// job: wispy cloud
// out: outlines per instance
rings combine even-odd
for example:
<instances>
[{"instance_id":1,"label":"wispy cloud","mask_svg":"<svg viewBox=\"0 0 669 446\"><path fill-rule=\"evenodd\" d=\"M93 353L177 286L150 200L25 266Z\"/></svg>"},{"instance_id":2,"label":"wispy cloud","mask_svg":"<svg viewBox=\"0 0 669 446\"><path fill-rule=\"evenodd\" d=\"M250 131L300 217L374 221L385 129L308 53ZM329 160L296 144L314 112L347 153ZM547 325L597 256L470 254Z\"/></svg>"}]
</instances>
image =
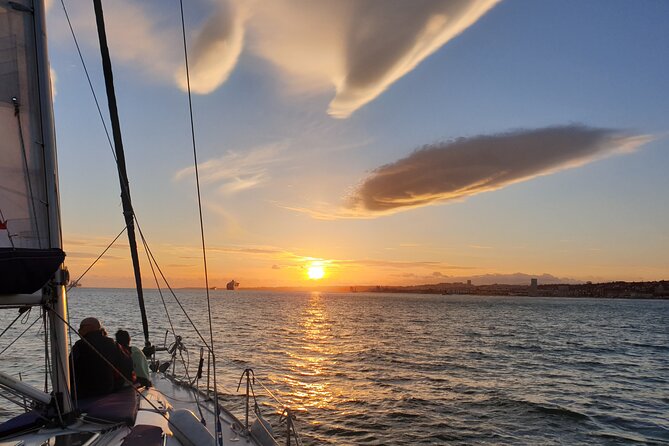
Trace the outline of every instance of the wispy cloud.
<instances>
[{"instance_id":1,"label":"wispy cloud","mask_svg":"<svg viewBox=\"0 0 669 446\"><path fill-rule=\"evenodd\" d=\"M448 270L466 270L477 269L477 267L472 266L454 265L436 261L401 261L370 259L345 259L343 260L331 260L331 263L335 265L340 265L364 267L391 268L399 269L414 268L425 268L431 270L438 268Z\"/></svg>"},{"instance_id":2,"label":"wispy cloud","mask_svg":"<svg viewBox=\"0 0 669 446\"><path fill-rule=\"evenodd\" d=\"M257 187L270 179L268 171L270 165L286 161L282 154L285 146L280 144L271 144L244 152L228 151L222 156L199 164L199 174L201 183L218 183L220 192L229 194ZM194 167L187 167L175 173L175 180L180 180L190 177L194 177Z\"/></svg>"},{"instance_id":3,"label":"wispy cloud","mask_svg":"<svg viewBox=\"0 0 669 446\"><path fill-rule=\"evenodd\" d=\"M493 247L492 246L478 245L473 244L468 246L471 247L469 248L480 250L484 250L493 249Z\"/></svg>"},{"instance_id":4,"label":"wispy cloud","mask_svg":"<svg viewBox=\"0 0 669 446\"><path fill-rule=\"evenodd\" d=\"M272 269L301 268L314 262L320 263L332 269L343 268L354 268L363 269L375 268L405 270L411 268L423 269L430 272L436 270L450 271L479 269L475 266L463 265L455 265L440 261L406 261L364 258L357 258L342 259L307 256L291 250L269 245L219 245L217 246L208 246L207 251L211 257L233 255L237 257L248 257L270 261ZM161 245L161 250L180 253L178 258L185 259L200 259L199 248L185 245L167 245Z\"/></svg>"},{"instance_id":5,"label":"wispy cloud","mask_svg":"<svg viewBox=\"0 0 669 446\"><path fill-rule=\"evenodd\" d=\"M520 130L503 134L475 136L426 146L417 150L407 157L374 170L352 193L342 214L344 218L358 215L364 218L418 207L464 199L480 193L496 190L509 185L570 168L574 168L613 154L631 152L652 139L649 135L632 135L616 130L571 125L531 130Z\"/></svg>"}]
</instances>

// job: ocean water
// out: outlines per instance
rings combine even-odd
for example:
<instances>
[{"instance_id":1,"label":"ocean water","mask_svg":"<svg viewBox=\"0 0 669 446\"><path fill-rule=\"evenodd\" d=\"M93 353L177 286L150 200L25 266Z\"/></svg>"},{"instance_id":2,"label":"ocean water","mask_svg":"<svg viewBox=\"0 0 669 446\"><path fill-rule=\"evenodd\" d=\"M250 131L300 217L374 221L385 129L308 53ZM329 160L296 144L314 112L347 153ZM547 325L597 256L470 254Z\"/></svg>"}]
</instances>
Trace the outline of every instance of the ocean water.
<instances>
[{"instance_id":1,"label":"ocean water","mask_svg":"<svg viewBox=\"0 0 669 446\"><path fill-rule=\"evenodd\" d=\"M297 412L297 425L304 445L535 444L669 444L669 301L377 294L283 293L243 291L211 291L215 346L219 362L219 387L230 407L242 418L243 399L235 391L242 370L251 366L259 379L284 403ZM70 317L75 326L86 316L99 316L111 334L120 327L130 331L136 345L141 345L141 323L133 291L78 288L70 293ZM42 332L38 323L0 357L1 371L22 375L23 380L43 386ZM201 342L170 295L165 298L176 331L184 337L192 371L196 366ZM169 325L158 292L148 289L146 298L153 344L162 344ZM204 291L179 290L177 294L205 339L209 337ZM277 429L277 403L269 397L259 396L260 407ZM24 324L18 323L0 339L0 351L38 315L35 311ZM15 314L13 310L0 312L0 328L6 327ZM0 418L7 418L11 406L0 399Z\"/></svg>"}]
</instances>

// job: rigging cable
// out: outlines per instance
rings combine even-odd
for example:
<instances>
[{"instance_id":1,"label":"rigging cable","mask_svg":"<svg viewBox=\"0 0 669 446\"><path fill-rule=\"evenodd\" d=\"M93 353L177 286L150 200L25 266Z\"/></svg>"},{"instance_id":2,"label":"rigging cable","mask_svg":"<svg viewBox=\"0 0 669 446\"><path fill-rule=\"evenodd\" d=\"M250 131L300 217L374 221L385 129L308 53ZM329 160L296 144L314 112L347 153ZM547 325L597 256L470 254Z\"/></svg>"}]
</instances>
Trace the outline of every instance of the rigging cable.
<instances>
[{"instance_id":1,"label":"rigging cable","mask_svg":"<svg viewBox=\"0 0 669 446\"><path fill-rule=\"evenodd\" d=\"M149 249L147 244L142 234L143 242L152 259L175 300L211 354L214 361L214 392L217 396L216 381L215 355L213 351L213 334L208 280L202 211L199 183L199 176L197 170L197 156L195 144L195 138L192 107L190 83L188 68L187 51L183 7L183 3L181 0L180 4L182 25L182 33L184 45L184 52L186 60L186 67L188 86L188 93L192 138L195 163L200 221L204 263L206 289L209 319L210 337L210 346L206 341L190 317L167 281L163 273ZM71 22L64 0L60 1L81 62L103 126L109 145L115 160L118 165L118 157L114 151L114 147L105 122L98 99L96 94ZM108 247L84 273L76 282L80 280L107 251ZM137 220L136 216L133 211L133 215L141 236L141 229ZM216 412L219 413L218 404L218 397L216 397ZM220 437L220 429L218 429L217 437ZM112 243L120 237L120 233ZM124 183L123 188L128 188ZM167 311L164 300L162 301ZM175 333L173 326L172 328L173 333Z\"/></svg>"},{"instance_id":2,"label":"rigging cable","mask_svg":"<svg viewBox=\"0 0 669 446\"><path fill-rule=\"evenodd\" d=\"M221 424L219 416L219 406L217 386L216 359L214 348L213 330L210 299L208 276L205 238L200 187L195 134L194 125L191 88L189 70L187 45L183 4L183 0L179 0L180 10L184 56L188 96L189 112L195 174L201 237L204 274L210 336L210 343L213 366L213 374L214 396L216 416L215 417L215 429L217 444L223 446L223 442Z\"/></svg>"},{"instance_id":3,"label":"rigging cable","mask_svg":"<svg viewBox=\"0 0 669 446\"><path fill-rule=\"evenodd\" d=\"M27 310L23 310L23 308L26 308L26 307L23 307L19 309L19 313L16 317L0 334L0 338L23 316L26 311L29 316L31 308L32 307L28 307L27 306ZM25 324L24 320L21 321L21 324Z\"/></svg>"},{"instance_id":4,"label":"rigging cable","mask_svg":"<svg viewBox=\"0 0 669 446\"><path fill-rule=\"evenodd\" d=\"M167 422L169 422L168 416L150 399L131 382L128 378L124 376L122 372L110 362L108 358L106 357L89 342L85 337L81 336L75 328L59 314L50 307L43 307L48 311L65 324L68 329L76 334L103 362L122 378L129 387L133 389L136 394L150 405L155 411L159 415ZM179 431L185 437L185 433L175 425L171 424L169 426L171 430ZM112 424L118 424L117 422L101 419L96 419L98 420Z\"/></svg>"},{"instance_id":5,"label":"rigging cable","mask_svg":"<svg viewBox=\"0 0 669 446\"><path fill-rule=\"evenodd\" d=\"M146 349L151 346L147 315L144 301L140 266L136 243L134 213L130 195L122 138L113 78L113 71L105 27L104 14L101 0L93 0L98 37L107 97L108 106L112 127L114 146L117 158L117 169L121 192L121 200L125 222L127 226L126 232L130 248L138 301L140 311Z\"/></svg>"},{"instance_id":6,"label":"rigging cable","mask_svg":"<svg viewBox=\"0 0 669 446\"><path fill-rule=\"evenodd\" d=\"M74 281L70 285L66 291L70 291L88 272L106 253L114 244L118 239L126 230L127 227L124 227L121 231L103 251L81 275Z\"/></svg>"},{"instance_id":7,"label":"rigging cable","mask_svg":"<svg viewBox=\"0 0 669 446\"><path fill-rule=\"evenodd\" d=\"M73 39L88 82L91 93L93 96L99 116L107 138L115 162L118 162L107 126L103 116L99 102L92 83L91 78L81 51L76 34L71 23L64 0L61 0L61 4L70 29L71 34ZM185 309L170 286L152 254L151 257L171 293L186 316L190 324L196 331L200 338L210 351L211 350L207 342L201 334L194 323L188 315ZM136 213L134 213L135 222L142 238L144 238L142 234L138 219ZM126 230L126 226L115 240L119 238L122 233ZM144 245L148 251L148 245L144 239ZM83 278L83 274L75 281L77 282ZM98 259L105 254L106 249Z\"/></svg>"},{"instance_id":8,"label":"rigging cable","mask_svg":"<svg viewBox=\"0 0 669 446\"><path fill-rule=\"evenodd\" d=\"M99 102L96 94L85 62L69 16L64 0L61 0L61 4L73 39L81 62L92 94L108 141L112 154L116 162L118 162L107 126L103 116Z\"/></svg>"},{"instance_id":9,"label":"rigging cable","mask_svg":"<svg viewBox=\"0 0 669 446\"><path fill-rule=\"evenodd\" d=\"M31 328L42 318L39 314L36 319L18 336L0 352L0 356L6 351L16 342Z\"/></svg>"},{"instance_id":10,"label":"rigging cable","mask_svg":"<svg viewBox=\"0 0 669 446\"><path fill-rule=\"evenodd\" d=\"M169 313L158 278L156 274L151 256L149 254L148 245L140 229L139 231L141 240L145 250L150 268L162 303L167 317L170 328L176 341L176 332ZM139 225L136 219L136 223L139 229Z\"/></svg>"},{"instance_id":11,"label":"rigging cable","mask_svg":"<svg viewBox=\"0 0 669 446\"><path fill-rule=\"evenodd\" d=\"M145 240L140 224L136 216L135 215L135 219L140 237L145 242L144 245L147 251L161 276L161 277L172 296L195 331L203 343L209 351L213 351L207 341L201 333L194 322L190 317L184 306L178 298L175 292L169 283L164 273L160 267L153 254L148 244Z\"/></svg>"}]
</instances>

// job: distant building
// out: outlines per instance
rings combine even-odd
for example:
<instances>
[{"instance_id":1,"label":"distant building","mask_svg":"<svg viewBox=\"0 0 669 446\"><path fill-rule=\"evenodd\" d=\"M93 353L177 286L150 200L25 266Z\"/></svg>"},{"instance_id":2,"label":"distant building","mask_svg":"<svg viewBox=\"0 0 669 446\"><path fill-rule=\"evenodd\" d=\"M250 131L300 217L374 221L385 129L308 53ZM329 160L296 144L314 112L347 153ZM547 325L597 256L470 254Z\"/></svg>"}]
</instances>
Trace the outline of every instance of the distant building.
<instances>
[{"instance_id":1,"label":"distant building","mask_svg":"<svg viewBox=\"0 0 669 446\"><path fill-rule=\"evenodd\" d=\"M467 285L470 286L472 285L471 280L467 280Z\"/></svg>"},{"instance_id":2,"label":"distant building","mask_svg":"<svg viewBox=\"0 0 669 446\"><path fill-rule=\"evenodd\" d=\"M530 287L532 291L536 291L538 287L538 279L532 277Z\"/></svg>"}]
</instances>

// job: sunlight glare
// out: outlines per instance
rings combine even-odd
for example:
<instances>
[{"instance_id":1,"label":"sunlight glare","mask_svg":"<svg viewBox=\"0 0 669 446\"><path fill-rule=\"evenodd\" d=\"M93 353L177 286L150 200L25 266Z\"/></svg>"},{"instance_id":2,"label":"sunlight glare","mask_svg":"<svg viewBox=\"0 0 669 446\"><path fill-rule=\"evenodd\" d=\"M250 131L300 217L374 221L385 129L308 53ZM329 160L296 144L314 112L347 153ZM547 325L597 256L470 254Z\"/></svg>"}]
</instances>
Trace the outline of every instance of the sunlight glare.
<instances>
[{"instance_id":1,"label":"sunlight glare","mask_svg":"<svg viewBox=\"0 0 669 446\"><path fill-rule=\"evenodd\" d=\"M325 273L323 266L316 264L312 264L308 269L307 273L309 278L309 279L314 280L322 279L324 277Z\"/></svg>"}]
</instances>

